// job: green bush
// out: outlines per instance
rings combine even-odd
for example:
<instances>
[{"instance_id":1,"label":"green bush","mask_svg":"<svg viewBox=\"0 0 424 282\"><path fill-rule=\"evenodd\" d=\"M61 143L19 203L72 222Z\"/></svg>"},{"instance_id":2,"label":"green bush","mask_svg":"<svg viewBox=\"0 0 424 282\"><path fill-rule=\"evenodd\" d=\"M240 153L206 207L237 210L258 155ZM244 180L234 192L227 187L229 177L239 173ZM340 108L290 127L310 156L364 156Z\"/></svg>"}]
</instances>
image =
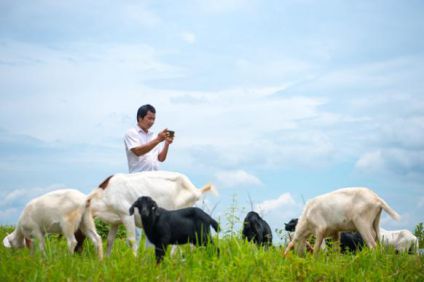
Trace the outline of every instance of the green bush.
<instances>
[{"instance_id":1,"label":"green bush","mask_svg":"<svg viewBox=\"0 0 424 282\"><path fill-rule=\"evenodd\" d=\"M424 227L422 222L418 224L415 229L414 234L418 239L419 240L419 244L420 248L424 248Z\"/></svg>"}]
</instances>

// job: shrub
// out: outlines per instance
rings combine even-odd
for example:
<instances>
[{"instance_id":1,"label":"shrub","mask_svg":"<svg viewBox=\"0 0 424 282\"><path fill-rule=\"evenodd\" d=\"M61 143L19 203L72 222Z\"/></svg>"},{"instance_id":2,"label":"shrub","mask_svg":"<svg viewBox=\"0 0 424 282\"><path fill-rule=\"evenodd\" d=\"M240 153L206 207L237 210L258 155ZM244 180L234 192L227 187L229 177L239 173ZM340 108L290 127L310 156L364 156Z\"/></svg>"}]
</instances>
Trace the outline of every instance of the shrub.
<instances>
[{"instance_id":1,"label":"shrub","mask_svg":"<svg viewBox=\"0 0 424 282\"><path fill-rule=\"evenodd\" d=\"M422 222L418 224L417 225L415 229L414 234L417 237L419 241L419 244L420 248L424 248L424 227Z\"/></svg>"}]
</instances>

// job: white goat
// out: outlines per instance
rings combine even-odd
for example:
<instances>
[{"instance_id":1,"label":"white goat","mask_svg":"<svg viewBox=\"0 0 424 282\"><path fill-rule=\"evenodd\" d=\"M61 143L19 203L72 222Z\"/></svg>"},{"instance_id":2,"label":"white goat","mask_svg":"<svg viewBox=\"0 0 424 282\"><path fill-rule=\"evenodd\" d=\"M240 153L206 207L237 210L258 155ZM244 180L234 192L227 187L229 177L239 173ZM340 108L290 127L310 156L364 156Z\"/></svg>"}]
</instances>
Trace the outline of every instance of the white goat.
<instances>
[{"instance_id":1,"label":"white goat","mask_svg":"<svg viewBox=\"0 0 424 282\"><path fill-rule=\"evenodd\" d=\"M107 254L110 255L119 225L123 223L127 231L127 237L135 255L137 254L138 243L135 239L135 226L142 227L141 219L139 213L135 213L135 216L129 216L129 209L136 200L141 196L148 196L154 199L160 207L171 210L193 206L200 198L203 193L210 191L214 191L214 187L210 184L205 185L202 189L197 189L185 175L176 172L160 171L148 171L139 173L125 174L117 174L108 178L99 185L89 196L94 217L96 217L108 224L111 224L107 240Z\"/></svg>"},{"instance_id":2,"label":"white goat","mask_svg":"<svg viewBox=\"0 0 424 282\"><path fill-rule=\"evenodd\" d=\"M313 234L316 238L314 249L314 253L318 252L324 238L331 236L335 240L339 240L339 232L344 231L358 231L366 242L370 248L374 248L379 237L379 225L381 212L383 208L392 218L399 220L399 216L387 203L371 190L367 188L362 188L355 187L341 189L319 196L307 202L297 225L294 236L285 251L285 255L297 244L297 253L303 253L306 240L309 235Z\"/></svg>"},{"instance_id":3,"label":"white goat","mask_svg":"<svg viewBox=\"0 0 424 282\"><path fill-rule=\"evenodd\" d=\"M402 252L406 252L417 253L419 248L419 243L417 237L408 230L404 229L400 230L389 231L382 228L380 228L380 242L386 246L390 246L394 247L396 251Z\"/></svg>"},{"instance_id":4,"label":"white goat","mask_svg":"<svg viewBox=\"0 0 424 282\"><path fill-rule=\"evenodd\" d=\"M39 242L39 246L42 252L45 253L44 238L47 233L51 233L62 234L66 237L69 251L73 253L78 242L74 235L78 230L91 239L96 247L100 259L103 259L103 253L101 237L97 234L94 222L90 212L89 203L85 194L73 189L63 189L50 192L32 200L26 205L20 217L15 230L4 238L3 243L4 247L21 248L27 245L34 253L34 245L31 240L36 238Z\"/></svg>"}]
</instances>

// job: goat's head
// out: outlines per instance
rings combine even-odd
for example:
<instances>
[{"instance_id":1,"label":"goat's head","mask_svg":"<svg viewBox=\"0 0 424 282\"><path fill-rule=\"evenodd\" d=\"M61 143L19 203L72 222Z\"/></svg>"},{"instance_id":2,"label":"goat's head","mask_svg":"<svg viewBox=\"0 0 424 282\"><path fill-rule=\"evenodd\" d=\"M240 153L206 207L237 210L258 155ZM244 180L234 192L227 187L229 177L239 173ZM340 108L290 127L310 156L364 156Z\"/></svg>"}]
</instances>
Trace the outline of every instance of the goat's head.
<instances>
[{"instance_id":1,"label":"goat's head","mask_svg":"<svg viewBox=\"0 0 424 282\"><path fill-rule=\"evenodd\" d=\"M25 242L23 236L17 236L16 229L15 231L10 234L9 234L3 239L3 243L4 247L9 248L22 248L25 246Z\"/></svg>"},{"instance_id":2,"label":"goat's head","mask_svg":"<svg viewBox=\"0 0 424 282\"><path fill-rule=\"evenodd\" d=\"M294 218L296 219L292 219L288 222L290 223L284 223L285 225L285 230L287 231L294 232L297 224L298 222L298 218Z\"/></svg>"},{"instance_id":3,"label":"goat's head","mask_svg":"<svg viewBox=\"0 0 424 282\"><path fill-rule=\"evenodd\" d=\"M157 208L157 204L152 198L147 196L142 196L144 197L139 197L133 204L130 208L129 211L130 215L134 215L134 208L138 208L139 212L142 217L149 217L154 214Z\"/></svg>"}]
</instances>

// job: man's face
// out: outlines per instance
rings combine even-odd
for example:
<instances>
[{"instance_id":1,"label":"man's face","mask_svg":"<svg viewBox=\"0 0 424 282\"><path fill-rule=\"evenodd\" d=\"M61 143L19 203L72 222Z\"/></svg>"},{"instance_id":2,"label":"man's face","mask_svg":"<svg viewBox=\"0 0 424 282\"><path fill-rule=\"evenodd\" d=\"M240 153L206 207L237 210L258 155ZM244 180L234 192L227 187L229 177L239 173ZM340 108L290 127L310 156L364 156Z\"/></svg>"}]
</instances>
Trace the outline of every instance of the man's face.
<instances>
[{"instance_id":1,"label":"man's face","mask_svg":"<svg viewBox=\"0 0 424 282\"><path fill-rule=\"evenodd\" d=\"M143 118L139 118L138 120L138 124L143 130L147 132L153 125L155 121L155 113L148 111L145 117Z\"/></svg>"}]
</instances>

